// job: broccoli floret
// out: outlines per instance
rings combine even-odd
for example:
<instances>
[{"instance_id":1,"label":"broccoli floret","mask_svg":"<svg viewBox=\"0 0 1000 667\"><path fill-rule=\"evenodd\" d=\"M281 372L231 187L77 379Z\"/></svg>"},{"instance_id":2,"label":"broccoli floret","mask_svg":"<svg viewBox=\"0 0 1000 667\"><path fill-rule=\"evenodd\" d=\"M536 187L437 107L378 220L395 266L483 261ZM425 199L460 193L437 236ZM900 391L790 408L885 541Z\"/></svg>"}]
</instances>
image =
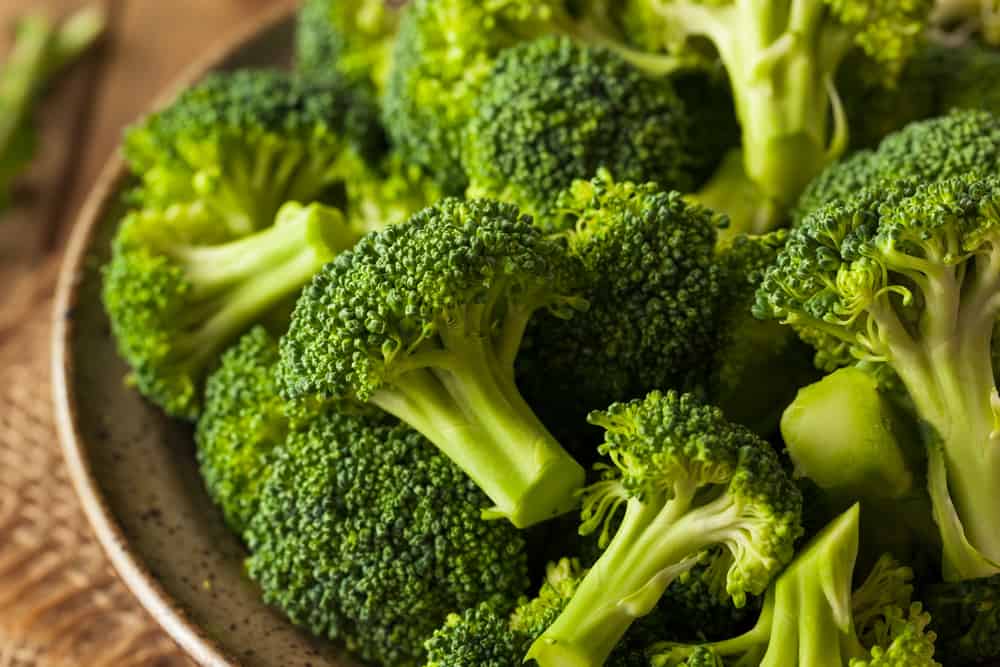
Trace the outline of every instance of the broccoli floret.
<instances>
[{"instance_id":1,"label":"broccoli floret","mask_svg":"<svg viewBox=\"0 0 1000 667\"><path fill-rule=\"evenodd\" d=\"M379 92L384 91L391 60L392 50L399 24L401 9L390 2L383 0L305 0L298 14L296 36L296 70L309 78L323 78L333 74L345 77L349 80L371 85Z\"/></svg>"},{"instance_id":2,"label":"broccoli floret","mask_svg":"<svg viewBox=\"0 0 1000 667\"><path fill-rule=\"evenodd\" d=\"M87 50L103 33L107 21L104 13L99 7L85 7L72 14L59 24L55 24L43 15L31 13L21 18L16 25L13 48L0 68L0 214L9 205L11 184L34 156L37 146L37 137L32 117L33 108L48 81Z\"/></svg>"},{"instance_id":3,"label":"broccoli floret","mask_svg":"<svg viewBox=\"0 0 1000 667\"><path fill-rule=\"evenodd\" d=\"M741 132L727 78L723 68L717 66L710 68L700 67L680 70L672 74L670 80L689 117L696 116L697 122L690 121L688 131L688 144L691 148L689 158L693 163L690 170L696 187L701 187L720 166L725 157L740 146ZM725 213L728 209L719 209ZM654 177L649 180L660 180Z\"/></svg>"},{"instance_id":4,"label":"broccoli floret","mask_svg":"<svg viewBox=\"0 0 1000 667\"><path fill-rule=\"evenodd\" d=\"M384 117L388 132L407 160L421 165L431 171L447 194L460 195L469 182L462 166L462 143L466 127L478 110L481 87L490 76L496 59L508 47L546 35L555 34L569 36L581 44L611 48L651 74L661 74L677 67L676 59L658 54L642 53L628 47L616 19L621 10L601 0L566 3L561 0L413 0L405 13L395 48L385 102ZM579 173L576 178L586 178L593 174Z\"/></svg>"},{"instance_id":5,"label":"broccoli floret","mask_svg":"<svg viewBox=\"0 0 1000 667\"><path fill-rule=\"evenodd\" d=\"M359 159L354 160L350 170L350 177L346 180L347 216L352 227L362 233L381 230L387 226L404 222L414 214L441 199L440 189L421 167L405 162L397 151L391 151L376 167L369 166Z\"/></svg>"},{"instance_id":6,"label":"broccoli floret","mask_svg":"<svg viewBox=\"0 0 1000 667\"><path fill-rule=\"evenodd\" d=\"M730 211L734 230L759 233L774 227L811 179L846 150L849 134L840 99L833 82L844 59L853 52L866 55L868 70L879 70L888 81L895 77L909 56L924 25L931 4L929 0L879 2L814 0L798 3L751 0L633 0L627 4L627 11L636 15L631 24L643 23L644 44L680 52L699 50L702 40L709 40L727 70L742 131L742 159L745 177L755 186L762 200L758 212ZM718 173L722 183L710 184L715 192L727 191L726 182L742 189L740 174L731 168Z\"/></svg>"},{"instance_id":7,"label":"broccoli floret","mask_svg":"<svg viewBox=\"0 0 1000 667\"><path fill-rule=\"evenodd\" d=\"M384 139L377 126L377 108L362 92L339 79L328 77L317 82L270 70L243 70L213 75L183 93L165 109L152 114L125 132L125 155L131 169L142 181L139 199L143 205L164 207L177 202L199 201L234 234L242 235L269 225L283 202L291 201L339 204L345 174L344 156L352 151L368 159L382 152Z\"/></svg>"},{"instance_id":8,"label":"broccoli floret","mask_svg":"<svg viewBox=\"0 0 1000 667\"><path fill-rule=\"evenodd\" d=\"M142 394L174 416L192 420L199 414L201 381L222 351L241 334L296 292L339 251L351 247L356 237L337 210L316 204L305 207L291 202L281 209L271 227L246 236L232 238L218 221L201 203L133 211L125 217L113 243L112 258L104 270L103 299L121 355L131 367L131 379Z\"/></svg>"},{"instance_id":9,"label":"broccoli floret","mask_svg":"<svg viewBox=\"0 0 1000 667\"><path fill-rule=\"evenodd\" d=\"M760 435L769 436L776 430L782 409L792 400L797 389L815 378L807 346L803 345L789 328L774 322L757 320L751 313L757 289L766 269L776 258L788 238L785 229L760 236L739 235L725 239L717 250L724 289L720 290L720 320L716 337L708 389L709 401L720 407L729 419L749 427Z\"/></svg>"},{"instance_id":10,"label":"broccoli floret","mask_svg":"<svg viewBox=\"0 0 1000 667\"><path fill-rule=\"evenodd\" d=\"M291 428L284 402L279 395L275 370L279 359L278 340L262 327L256 326L222 355L219 368L206 381L204 408L198 422L196 434L197 454L202 476L212 498L220 507L227 523L235 533L242 535L257 510L260 489L269 474L271 465Z\"/></svg>"},{"instance_id":11,"label":"broccoli floret","mask_svg":"<svg viewBox=\"0 0 1000 667\"><path fill-rule=\"evenodd\" d=\"M928 463L928 488L942 539L945 577L962 579L995 574L1000 556L1000 540L994 508L1000 507L1000 459L996 442L997 390L992 361L991 339L1000 310L1000 212L1000 179L968 176L921 184L905 181L864 190L848 203L830 205L812 213L792 233L785 248L768 271L756 297L755 315L786 321L817 346L819 362L830 366L860 361L893 374L921 424ZM974 144L965 153L981 152Z\"/></svg>"},{"instance_id":12,"label":"broccoli floret","mask_svg":"<svg viewBox=\"0 0 1000 667\"><path fill-rule=\"evenodd\" d=\"M603 480L589 487L584 494L581 532L601 531L604 552L582 581L565 609L527 653L542 665L601 665L635 620L653 611L670 582L702 561L712 569L712 589L717 596L730 596L737 607L745 605L747 595L762 594L773 576L792 559L794 542L800 534L801 497L768 445L746 429L726 421L719 409L702 404L688 394L651 392L645 399L611 406L607 411L591 413L590 421L606 429L606 438L599 451L610 459ZM625 511L619 527L611 534L612 522L622 507Z\"/></svg>"},{"instance_id":13,"label":"broccoli floret","mask_svg":"<svg viewBox=\"0 0 1000 667\"><path fill-rule=\"evenodd\" d=\"M556 204L571 252L581 260L585 268L587 288L583 293L591 307L567 322L551 316L537 318L531 327L519 378L531 400L561 414L572 423L583 420L588 411L661 388L682 388L695 383L711 356L722 280L713 254L719 217L702 207L686 203L679 193L662 191L656 184L615 183L605 171L591 181L577 181Z\"/></svg>"},{"instance_id":14,"label":"broccoli floret","mask_svg":"<svg viewBox=\"0 0 1000 667\"><path fill-rule=\"evenodd\" d=\"M488 196L516 203L544 225L554 212L559 194L576 180L595 176L599 168L607 169L618 179L638 182L657 181L664 189L686 191L693 185L690 173L693 163L687 133L690 123L683 105L668 81L653 79L610 49L578 45L568 38L551 36L512 47L501 53L488 79L483 83L464 141L463 163L470 182L468 197Z\"/></svg>"},{"instance_id":15,"label":"broccoli floret","mask_svg":"<svg viewBox=\"0 0 1000 667\"><path fill-rule=\"evenodd\" d=\"M1000 117L983 110L963 110L912 124L885 138L875 151L862 150L829 167L812 182L798 201L793 217L798 225L814 211L829 203L850 200L860 190L874 187L882 181L912 178L924 182L940 180L971 174L991 175L1000 170Z\"/></svg>"},{"instance_id":16,"label":"broccoli floret","mask_svg":"<svg viewBox=\"0 0 1000 667\"><path fill-rule=\"evenodd\" d=\"M247 563L249 575L262 586L265 600L283 610L292 621L319 636L343 641L363 658L388 665L419 665L424 656L423 641L455 610L463 610L489 599L515 601L529 585L523 537L507 522L481 522L478 508L487 500L470 480L418 433L386 416L353 416L320 407L306 425L290 431L259 494L258 509L246 533L252 554Z\"/></svg>"},{"instance_id":17,"label":"broccoli floret","mask_svg":"<svg viewBox=\"0 0 1000 667\"><path fill-rule=\"evenodd\" d=\"M912 572L889 559L881 560L869 577L852 596L851 584L858 548L859 505L855 505L834 521L806 546L769 589L764 608L756 625L747 633L727 640L699 646L664 644L649 651L653 667L692 666L692 657L699 657L693 664L718 665L724 657L728 664L767 667L785 667L789 665L808 665L812 667L940 667L933 658L935 634L927 630L930 618L919 603L910 603Z\"/></svg>"},{"instance_id":18,"label":"broccoli floret","mask_svg":"<svg viewBox=\"0 0 1000 667\"><path fill-rule=\"evenodd\" d=\"M948 583L937 582L922 588L921 593L933 618L931 627L938 635L939 654L944 662L951 667L980 663L1000 656L1000 574L991 577Z\"/></svg>"},{"instance_id":19,"label":"broccoli floret","mask_svg":"<svg viewBox=\"0 0 1000 667\"><path fill-rule=\"evenodd\" d=\"M417 214L407 222L364 237L355 248L325 267L305 290L293 314L291 329L282 341L283 386L288 396L319 395L325 400L371 403L397 416L425 435L474 479L496 505L483 513L489 518L506 518L521 528L572 510L577 503L575 493L584 482L584 471L551 436L522 397L514 381L514 365L525 329L534 311L547 310L569 317L574 306L586 306L578 296L581 269L560 243L545 238L514 206L486 200L466 201L448 199Z\"/></svg>"},{"instance_id":20,"label":"broccoli floret","mask_svg":"<svg viewBox=\"0 0 1000 667\"><path fill-rule=\"evenodd\" d=\"M944 112L954 108L963 109L979 109L989 111L995 114L1000 113L1000 52L971 43L960 48L948 49L939 49L941 62L939 69L940 74L935 81L938 87L939 99L938 103L940 111Z\"/></svg>"}]
</instances>

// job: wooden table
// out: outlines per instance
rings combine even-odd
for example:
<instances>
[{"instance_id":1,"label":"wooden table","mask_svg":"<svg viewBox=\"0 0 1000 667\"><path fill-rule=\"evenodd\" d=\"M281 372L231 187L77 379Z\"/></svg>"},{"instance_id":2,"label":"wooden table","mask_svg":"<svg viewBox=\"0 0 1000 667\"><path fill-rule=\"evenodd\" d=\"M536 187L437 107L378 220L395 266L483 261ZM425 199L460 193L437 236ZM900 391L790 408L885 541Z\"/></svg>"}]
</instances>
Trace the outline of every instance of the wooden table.
<instances>
[{"instance_id":1,"label":"wooden table","mask_svg":"<svg viewBox=\"0 0 1000 667\"><path fill-rule=\"evenodd\" d=\"M15 207L0 216L0 344L22 318L23 314L51 284L52 266L67 232L104 162L116 149L122 132L183 69L227 34L239 30L280 6L294 5L292 0L57 0L0 0L0 54L6 54L11 42L9 26L24 11L46 11L58 17L88 2L101 2L109 12L109 31L102 45L60 79L47 96L37 116L41 134L41 151L18 187Z\"/></svg>"}]
</instances>

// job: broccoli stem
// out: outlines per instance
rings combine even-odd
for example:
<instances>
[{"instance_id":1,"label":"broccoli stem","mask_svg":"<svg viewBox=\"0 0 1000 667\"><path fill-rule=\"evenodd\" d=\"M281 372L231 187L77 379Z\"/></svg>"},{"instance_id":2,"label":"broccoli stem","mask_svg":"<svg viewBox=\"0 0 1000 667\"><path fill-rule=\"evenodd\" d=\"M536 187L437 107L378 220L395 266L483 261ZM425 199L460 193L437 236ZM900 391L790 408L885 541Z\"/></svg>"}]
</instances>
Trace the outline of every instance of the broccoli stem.
<instances>
[{"instance_id":1,"label":"broccoli stem","mask_svg":"<svg viewBox=\"0 0 1000 667\"><path fill-rule=\"evenodd\" d=\"M703 550L714 544L731 540L743 541L744 522L739 509L726 494L694 508L697 485L677 485L673 500L628 499L623 520L606 550L588 573L559 617L531 647L526 659L535 659L544 666L598 667L603 664L633 622L652 611L671 582L699 563Z\"/></svg>"},{"instance_id":2,"label":"broccoli stem","mask_svg":"<svg viewBox=\"0 0 1000 667\"><path fill-rule=\"evenodd\" d=\"M374 404L405 421L422 433L468 474L496 505L482 512L485 519L505 518L521 529L572 510L577 505L576 492L583 484L585 473L581 466L567 454L525 402L504 362L497 358L493 342L486 336L466 334L462 324L441 323L438 328L444 349L431 352L416 352L415 359L425 355L427 367L406 370L392 379L391 386L378 391L370 398Z\"/></svg>"},{"instance_id":3,"label":"broccoli stem","mask_svg":"<svg viewBox=\"0 0 1000 667\"><path fill-rule=\"evenodd\" d=\"M828 25L824 3L819 0L799 0L777 3L766 0L735 0L723 7L684 0L650 0L669 25L682 26L687 34L707 37L715 46L730 78L737 113L743 132L744 171L773 209L786 210L823 167L846 150L847 134L845 117L832 82L835 71L850 47L849 35ZM766 228L753 231L768 231L778 220L773 213L762 221Z\"/></svg>"}]
</instances>

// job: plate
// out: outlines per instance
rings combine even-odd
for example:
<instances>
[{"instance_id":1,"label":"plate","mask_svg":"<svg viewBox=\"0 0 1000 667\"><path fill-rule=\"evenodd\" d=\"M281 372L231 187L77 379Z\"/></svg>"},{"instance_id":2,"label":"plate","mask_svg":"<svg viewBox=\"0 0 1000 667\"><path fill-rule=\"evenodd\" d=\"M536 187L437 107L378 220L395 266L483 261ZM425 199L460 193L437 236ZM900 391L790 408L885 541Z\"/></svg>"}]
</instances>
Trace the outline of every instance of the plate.
<instances>
[{"instance_id":1,"label":"plate","mask_svg":"<svg viewBox=\"0 0 1000 667\"><path fill-rule=\"evenodd\" d=\"M120 155L107 164L75 227L60 277L56 300L53 352L53 379L58 430L70 474L87 516L99 540L121 578L164 629L199 663L212 666L353 667L357 664L336 646L310 638L261 601L258 589L244 574L245 549L227 529L203 487L196 464L191 427L171 421L123 382L127 369L118 356L100 299L101 267L110 255L110 241L121 215L120 195L130 182ZM286 8L216 49L211 56L194 65L170 90L174 94L212 71L247 66L285 66L291 61L294 20Z\"/></svg>"}]
</instances>

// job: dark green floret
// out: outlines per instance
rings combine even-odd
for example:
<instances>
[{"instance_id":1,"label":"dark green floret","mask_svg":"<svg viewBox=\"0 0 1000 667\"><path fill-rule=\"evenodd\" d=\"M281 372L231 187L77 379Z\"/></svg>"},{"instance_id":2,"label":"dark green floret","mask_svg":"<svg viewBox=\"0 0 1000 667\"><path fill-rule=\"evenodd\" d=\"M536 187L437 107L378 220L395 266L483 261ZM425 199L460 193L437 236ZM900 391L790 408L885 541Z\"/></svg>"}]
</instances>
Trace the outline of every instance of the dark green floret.
<instances>
[{"instance_id":1,"label":"dark green floret","mask_svg":"<svg viewBox=\"0 0 1000 667\"><path fill-rule=\"evenodd\" d=\"M911 124L884 139L875 151L860 151L827 169L810 184L800 199L793 214L797 223L827 203L851 200L859 190L874 187L882 181L909 178L929 182L973 174L988 176L1000 172L1000 117L983 110L963 110Z\"/></svg>"},{"instance_id":2,"label":"dark green floret","mask_svg":"<svg viewBox=\"0 0 1000 667\"><path fill-rule=\"evenodd\" d=\"M925 183L902 181L863 191L846 203L829 205L809 215L795 230L758 290L755 315L791 323L817 350L817 364L829 369L861 362L878 374L895 376L903 399L920 423L928 462L927 482L943 546L944 577L965 579L996 574L1000 555L997 509L1000 505L1000 446L997 442L997 390L992 360L992 339L1000 303L1000 179L966 176ZM954 154L966 158L990 151L971 138L966 150ZM935 150L936 144L911 145L916 163ZM983 116L971 112L946 118L948 125ZM945 171L954 164L941 162Z\"/></svg>"},{"instance_id":3,"label":"dark green floret","mask_svg":"<svg viewBox=\"0 0 1000 667\"><path fill-rule=\"evenodd\" d=\"M271 465L289 432L290 426L284 403L278 392L276 370L279 358L278 339L259 326L252 329L222 355L220 366L206 381L204 408L198 422L196 434L197 453L202 475L209 493L222 510L226 522L235 533L242 535L257 511L260 489L269 474Z\"/></svg>"},{"instance_id":4,"label":"dark green floret","mask_svg":"<svg viewBox=\"0 0 1000 667\"><path fill-rule=\"evenodd\" d=\"M635 620L652 612L671 582L699 563L707 563L713 574L711 588L716 596L731 598L737 607L745 605L747 596L763 594L771 579L792 559L794 542L800 535L801 498L770 446L746 429L725 420L719 408L704 405L689 394L651 392L645 399L611 406L607 411L591 413L590 420L607 431L599 452L608 457L603 479L587 488L583 501L581 532L600 531L604 553L585 576L564 611L533 644L528 654L542 665L600 666ZM619 510L625 510L619 526L614 529Z\"/></svg>"},{"instance_id":5,"label":"dark green floret","mask_svg":"<svg viewBox=\"0 0 1000 667\"><path fill-rule=\"evenodd\" d=\"M103 299L120 352L131 368L130 379L144 395L171 415L186 419L196 419L200 408L202 380L222 351L252 325L266 317L286 299L295 295L334 254L351 246L356 238L338 211L317 204L306 207L291 202L281 209L270 227L237 238L201 203L132 211L121 224L113 244L112 258L104 270Z\"/></svg>"},{"instance_id":6,"label":"dark green floret","mask_svg":"<svg viewBox=\"0 0 1000 667\"><path fill-rule=\"evenodd\" d=\"M756 625L746 633L723 641L700 645L663 644L650 650L650 664L654 667L734 665L738 667L786 667L790 665L817 667L941 667L933 658L935 634L927 629L930 618L919 603L911 603L913 572L888 557L880 560L860 587L852 592L852 582L858 550L859 507L855 505L832 522L803 549L769 589L762 613Z\"/></svg>"},{"instance_id":7,"label":"dark green floret","mask_svg":"<svg viewBox=\"0 0 1000 667\"><path fill-rule=\"evenodd\" d=\"M390 418L349 416L326 409L289 435L260 494L258 510L246 534L252 554L247 563L249 574L263 588L265 601L280 608L294 622L318 636L342 641L363 659L386 665L420 665L424 658L423 641L452 614L491 599L510 606L528 586L524 540L508 522L483 522L479 510L487 500L472 481L419 434Z\"/></svg>"},{"instance_id":8,"label":"dark green floret","mask_svg":"<svg viewBox=\"0 0 1000 667\"><path fill-rule=\"evenodd\" d=\"M492 197L516 203L543 224L554 212L558 196L576 180L594 177L601 168L607 169L616 179L640 182L656 181L667 190L687 191L693 184L690 171L694 165L687 136L690 120L668 80L651 78L611 49L578 45L567 37L547 37L507 49L498 58L488 79L484 83L465 137L463 163L471 184L467 195Z\"/></svg>"},{"instance_id":9,"label":"dark green floret","mask_svg":"<svg viewBox=\"0 0 1000 667\"><path fill-rule=\"evenodd\" d=\"M591 181L578 181L556 204L570 251L585 267L587 286L583 294L591 307L567 322L551 316L537 318L527 334L530 345L519 368L519 378L534 403L565 407L568 419L581 423L588 411L659 388L684 387L710 363L715 332L717 303L723 288L714 253L719 216L706 209L686 202L678 192L665 192L654 184L617 183L604 171Z\"/></svg>"},{"instance_id":10,"label":"dark green floret","mask_svg":"<svg viewBox=\"0 0 1000 667\"><path fill-rule=\"evenodd\" d=\"M123 149L131 170L143 180L139 197L143 205L165 207L178 202L198 201L234 234L243 235L269 225L280 206L287 201L339 203L345 175L342 163L345 154L353 151L366 158L379 154L385 142L379 129L377 109L365 94L341 79L329 77L314 81L271 70L243 70L212 75L200 84L183 92L173 103L127 130Z\"/></svg>"},{"instance_id":11,"label":"dark green floret","mask_svg":"<svg viewBox=\"0 0 1000 667\"><path fill-rule=\"evenodd\" d=\"M351 81L372 85L378 92L384 89L391 61L392 50L399 23L401 10L385 0L305 0L298 14L296 36L296 71L309 78L341 76Z\"/></svg>"},{"instance_id":12,"label":"dark green floret","mask_svg":"<svg viewBox=\"0 0 1000 667\"><path fill-rule=\"evenodd\" d=\"M374 404L411 424L468 473L496 505L484 513L491 518L507 518L522 528L574 509L585 472L551 436L522 397L514 381L514 365L526 327L534 312L547 310L569 318L574 308L587 306L578 295L582 271L562 244L548 239L512 206L488 200L466 201L448 199L417 214L407 222L364 237L353 250L326 266L303 292L282 345L283 387L288 396L318 395L323 399Z\"/></svg>"}]
</instances>

